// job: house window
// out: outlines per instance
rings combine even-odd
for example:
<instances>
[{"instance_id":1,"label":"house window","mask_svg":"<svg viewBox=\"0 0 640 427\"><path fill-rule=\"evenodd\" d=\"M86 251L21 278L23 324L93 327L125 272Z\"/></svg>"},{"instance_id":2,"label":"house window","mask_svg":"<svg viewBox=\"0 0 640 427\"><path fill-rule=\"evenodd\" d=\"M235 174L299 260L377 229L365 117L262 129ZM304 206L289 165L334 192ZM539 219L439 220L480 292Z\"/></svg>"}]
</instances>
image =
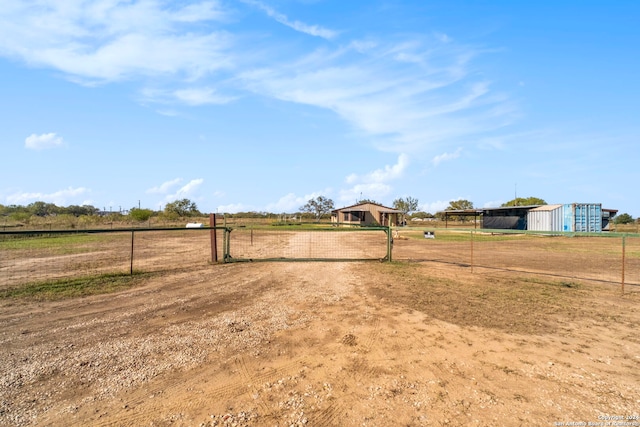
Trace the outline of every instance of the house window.
<instances>
[{"instance_id":1,"label":"house window","mask_svg":"<svg viewBox=\"0 0 640 427\"><path fill-rule=\"evenodd\" d=\"M343 221L346 222L359 222L363 221L365 216L365 212L344 212L343 215Z\"/></svg>"}]
</instances>

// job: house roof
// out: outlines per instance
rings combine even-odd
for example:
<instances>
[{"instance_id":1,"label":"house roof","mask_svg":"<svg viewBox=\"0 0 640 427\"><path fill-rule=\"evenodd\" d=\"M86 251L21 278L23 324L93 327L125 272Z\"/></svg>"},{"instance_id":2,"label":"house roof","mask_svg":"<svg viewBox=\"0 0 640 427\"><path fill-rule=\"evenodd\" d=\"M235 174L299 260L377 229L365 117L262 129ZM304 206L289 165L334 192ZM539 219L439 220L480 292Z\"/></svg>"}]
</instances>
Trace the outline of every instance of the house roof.
<instances>
[{"instance_id":1,"label":"house roof","mask_svg":"<svg viewBox=\"0 0 640 427\"><path fill-rule=\"evenodd\" d=\"M500 211L521 210L529 210L543 206L549 206L547 205L524 205L520 206L505 206L490 208L483 208L480 210L485 211Z\"/></svg>"},{"instance_id":2,"label":"house roof","mask_svg":"<svg viewBox=\"0 0 640 427\"><path fill-rule=\"evenodd\" d=\"M389 213L403 213L400 210L388 207L375 203L369 202L361 203L333 210L332 212L365 212L371 210L364 207L367 205L373 205L379 207L378 212Z\"/></svg>"},{"instance_id":3,"label":"house roof","mask_svg":"<svg viewBox=\"0 0 640 427\"><path fill-rule=\"evenodd\" d=\"M446 216L477 216L487 214L490 212L510 212L515 211L530 210L538 207L541 205L529 205L527 206L510 206L506 207L484 208L461 209L455 210L450 210L440 211Z\"/></svg>"},{"instance_id":4,"label":"house roof","mask_svg":"<svg viewBox=\"0 0 640 427\"><path fill-rule=\"evenodd\" d=\"M552 211L556 209L560 208L564 205L558 204L551 204L549 205L545 205L532 209L532 211Z\"/></svg>"}]
</instances>

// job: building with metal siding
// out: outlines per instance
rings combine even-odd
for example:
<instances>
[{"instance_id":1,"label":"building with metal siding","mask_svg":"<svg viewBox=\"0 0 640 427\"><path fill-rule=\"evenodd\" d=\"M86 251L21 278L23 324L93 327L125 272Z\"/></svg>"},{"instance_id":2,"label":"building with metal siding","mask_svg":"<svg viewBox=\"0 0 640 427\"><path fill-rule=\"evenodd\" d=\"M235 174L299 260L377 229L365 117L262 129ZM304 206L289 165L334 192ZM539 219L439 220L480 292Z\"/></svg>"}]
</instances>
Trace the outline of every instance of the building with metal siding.
<instances>
[{"instance_id":1,"label":"building with metal siding","mask_svg":"<svg viewBox=\"0 0 640 427\"><path fill-rule=\"evenodd\" d=\"M616 210L608 209L602 209L601 204L577 203L563 204L545 205L530 210L527 215L527 229L534 231L565 232L597 232L608 231L608 225L611 218L615 216Z\"/></svg>"},{"instance_id":2,"label":"building with metal siding","mask_svg":"<svg viewBox=\"0 0 640 427\"><path fill-rule=\"evenodd\" d=\"M539 207L539 205L532 205L530 206L513 206L493 208L486 208L482 209L482 228L487 229L504 229L527 230L527 215L530 210Z\"/></svg>"},{"instance_id":3,"label":"building with metal siding","mask_svg":"<svg viewBox=\"0 0 640 427\"><path fill-rule=\"evenodd\" d=\"M555 204L551 205L546 205L531 209L527 214L527 230L538 231L562 232L564 225L564 216L563 205L559 204Z\"/></svg>"},{"instance_id":4,"label":"building with metal siding","mask_svg":"<svg viewBox=\"0 0 640 427\"><path fill-rule=\"evenodd\" d=\"M608 231L610 222L616 214L618 210L608 209L602 209L601 204L577 203L566 204L515 206L477 209L444 211L445 223L448 217L465 216L481 217L481 229L500 229L527 230L549 232L597 232Z\"/></svg>"},{"instance_id":5,"label":"building with metal siding","mask_svg":"<svg viewBox=\"0 0 640 427\"><path fill-rule=\"evenodd\" d=\"M603 219L601 204L572 203L574 204L565 204L563 207L563 214L564 218L563 225L563 231L568 232L601 232Z\"/></svg>"}]
</instances>

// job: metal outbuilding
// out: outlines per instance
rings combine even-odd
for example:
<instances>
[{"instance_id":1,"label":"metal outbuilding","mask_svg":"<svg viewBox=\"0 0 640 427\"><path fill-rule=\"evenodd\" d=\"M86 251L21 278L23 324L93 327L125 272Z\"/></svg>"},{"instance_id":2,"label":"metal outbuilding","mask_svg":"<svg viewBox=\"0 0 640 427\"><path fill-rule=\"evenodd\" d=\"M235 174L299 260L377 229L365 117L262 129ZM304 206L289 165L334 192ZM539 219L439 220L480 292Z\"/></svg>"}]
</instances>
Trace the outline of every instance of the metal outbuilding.
<instances>
[{"instance_id":1,"label":"metal outbuilding","mask_svg":"<svg viewBox=\"0 0 640 427\"><path fill-rule=\"evenodd\" d=\"M602 224L603 220L601 204L580 203L564 204L563 207L563 215L564 219L563 224L563 231L568 232L602 232Z\"/></svg>"},{"instance_id":2,"label":"metal outbuilding","mask_svg":"<svg viewBox=\"0 0 640 427\"><path fill-rule=\"evenodd\" d=\"M527 206L510 206L494 208L484 208L482 211L482 228L489 229L502 229L527 230L527 216L529 211L540 206L541 205L529 205Z\"/></svg>"},{"instance_id":3,"label":"metal outbuilding","mask_svg":"<svg viewBox=\"0 0 640 427\"><path fill-rule=\"evenodd\" d=\"M501 229L524 230L551 232L582 232L597 233L609 230L609 223L616 214L617 210L602 208L601 204L589 203L571 203L569 204L535 205L523 206L507 206L496 208L491 208L444 211L445 223L449 216L481 216L482 220L481 229Z\"/></svg>"},{"instance_id":4,"label":"metal outbuilding","mask_svg":"<svg viewBox=\"0 0 640 427\"><path fill-rule=\"evenodd\" d=\"M528 230L536 231L563 232L563 222L564 218L563 213L563 205L559 204L554 204L550 205L544 205L530 210L527 214L527 222Z\"/></svg>"},{"instance_id":5,"label":"metal outbuilding","mask_svg":"<svg viewBox=\"0 0 640 427\"><path fill-rule=\"evenodd\" d=\"M570 204L558 204L541 206L530 210L527 215L527 229L535 231L562 232L602 232L604 219L603 212L601 204L583 203L572 203Z\"/></svg>"}]
</instances>

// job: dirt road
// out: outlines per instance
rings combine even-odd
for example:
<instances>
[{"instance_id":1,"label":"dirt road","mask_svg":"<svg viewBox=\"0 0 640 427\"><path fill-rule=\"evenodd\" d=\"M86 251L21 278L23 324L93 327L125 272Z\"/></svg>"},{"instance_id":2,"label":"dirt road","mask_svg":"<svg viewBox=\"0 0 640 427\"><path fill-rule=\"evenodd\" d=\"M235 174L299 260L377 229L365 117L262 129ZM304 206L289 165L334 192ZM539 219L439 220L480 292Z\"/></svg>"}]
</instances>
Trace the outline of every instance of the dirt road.
<instances>
[{"instance_id":1,"label":"dirt road","mask_svg":"<svg viewBox=\"0 0 640 427\"><path fill-rule=\"evenodd\" d=\"M326 426L555 425L560 422L600 422L611 416L627 417L640 425L640 383L640 291L620 295L618 287L483 272L434 263L235 263L156 276L137 288L113 294L54 301L0 300L0 425L191 426Z\"/></svg>"}]
</instances>

